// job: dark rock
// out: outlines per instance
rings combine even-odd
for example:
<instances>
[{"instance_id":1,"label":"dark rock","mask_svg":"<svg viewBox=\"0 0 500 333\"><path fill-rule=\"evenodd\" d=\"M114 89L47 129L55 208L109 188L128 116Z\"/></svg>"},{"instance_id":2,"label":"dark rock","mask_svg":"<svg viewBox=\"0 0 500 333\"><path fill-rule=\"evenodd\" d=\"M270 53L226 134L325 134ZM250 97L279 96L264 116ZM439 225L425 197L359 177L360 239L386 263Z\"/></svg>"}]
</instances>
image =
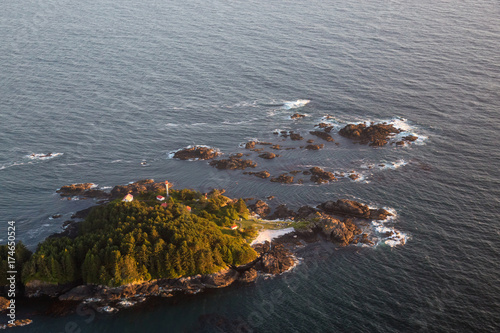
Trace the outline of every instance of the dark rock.
<instances>
[{"instance_id":1,"label":"dark rock","mask_svg":"<svg viewBox=\"0 0 500 333\"><path fill-rule=\"evenodd\" d=\"M320 138L329 142L333 142L334 140L331 135L323 131L310 131L310 134L314 135Z\"/></svg>"},{"instance_id":2,"label":"dark rock","mask_svg":"<svg viewBox=\"0 0 500 333\"><path fill-rule=\"evenodd\" d=\"M314 126L317 127L318 127L324 130L324 132L330 133L333 128L333 126L329 124L325 123L321 123L317 125Z\"/></svg>"},{"instance_id":3,"label":"dark rock","mask_svg":"<svg viewBox=\"0 0 500 333\"><path fill-rule=\"evenodd\" d=\"M62 215L60 214L55 214L51 216L53 217L51 218L56 219L62 217Z\"/></svg>"},{"instance_id":4,"label":"dark rock","mask_svg":"<svg viewBox=\"0 0 500 333\"><path fill-rule=\"evenodd\" d=\"M265 152L263 153L259 155L257 155L261 158L266 159L273 159L278 156L280 156L270 152Z\"/></svg>"},{"instance_id":5,"label":"dark rock","mask_svg":"<svg viewBox=\"0 0 500 333\"><path fill-rule=\"evenodd\" d=\"M75 184L63 186L58 190L55 192L58 193L62 196L76 196L83 195L83 193L87 190L91 189L91 188L96 185L92 183L82 183L78 184Z\"/></svg>"},{"instance_id":6,"label":"dark rock","mask_svg":"<svg viewBox=\"0 0 500 333\"><path fill-rule=\"evenodd\" d=\"M297 218L305 218L311 215L312 214L314 214L318 211L314 208L306 205L301 207L300 207L297 212Z\"/></svg>"},{"instance_id":7,"label":"dark rock","mask_svg":"<svg viewBox=\"0 0 500 333\"><path fill-rule=\"evenodd\" d=\"M293 175L296 175L302 172L299 170L294 170L289 172L289 173Z\"/></svg>"},{"instance_id":8,"label":"dark rock","mask_svg":"<svg viewBox=\"0 0 500 333\"><path fill-rule=\"evenodd\" d=\"M393 214L388 211L384 209L380 208L381 209L370 209L369 219L380 220L384 220L390 217L395 215Z\"/></svg>"},{"instance_id":9,"label":"dark rock","mask_svg":"<svg viewBox=\"0 0 500 333\"><path fill-rule=\"evenodd\" d=\"M274 145L270 148L277 150L281 150L281 146L278 144Z\"/></svg>"},{"instance_id":10,"label":"dark rock","mask_svg":"<svg viewBox=\"0 0 500 333\"><path fill-rule=\"evenodd\" d=\"M396 128L392 125L385 124L374 124L372 123L369 127L365 124L349 124L347 125L339 131L340 135L350 139L356 140L358 142L362 144L368 144L371 146L382 146L387 144L389 139L395 134L402 132L400 129Z\"/></svg>"},{"instance_id":11,"label":"dark rock","mask_svg":"<svg viewBox=\"0 0 500 333\"><path fill-rule=\"evenodd\" d=\"M78 236L80 224L75 221L69 220L64 222L62 226L64 229L64 231L50 235L48 238L56 238L67 237L71 239L75 239Z\"/></svg>"},{"instance_id":12,"label":"dark rock","mask_svg":"<svg viewBox=\"0 0 500 333\"><path fill-rule=\"evenodd\" d=\"M328 182L337 180L333 173L324 170L318 167L314 167L310 169L311 175L312 173L311 180L312 181L318 184L324 183L328 183Z\"/></svg>"},{"instance_id":13,"label":"dark rock","mask_svg":"<svg viewBox=\"0 0 500 333\"><path fill-rule=\"evenodd\" d=\"M254 282L257 278L258 276L258 272L254 268L250 268L249 270L242 272L239 278L239 281L246 283Z\"/></svg>"},{"instance_id":14,"label":"dark rock","mask_svg":"<svg viewBox=\"0 0 500 333\"><path fill-rule=\"evenodd\" d=\"M239 169L254 168L258 165L254 162L252 160L248 160L231 157L228 159L216 160L210 161L210 165L217 168L218 169L231 169L229 170Z\"/></svg>"},{"instance_id":15,"label":"dark rock","mask_svg":"<svg viewBox=\"0 0 500 333\"><path fill-rule=\"evenodd\" d=\"M296 214L293 210L288 209L286 205L284 204L280 204L275 210L271 216L269 216L269 219L273 220L278 219L287 219L294 218Z\"/></svg>"},{"instance_id":16,"label":"dark rock","mask_svg":"<svg viewBox=\"0 0 500 333\"><path fill-rule=\"evenodd\" d=\"M157 182L155 183L153 179L144 179L146 180L141 180L131 184L125 185L119 185L114 187L111 191L111 195L112 199L122 197L130 193L134 196L144 193L153 192L161 192L161 191L165 192L165 182ZM172 184L169 184L169 188L172 187Z\"/></svg>"},{"instance_id":17,"label":"dark rock","mask_svg":"<svg viewBox=\"0 0 500 333\"><path fill-rule=\"evenodd\" d=\"M264 150L264 148L253 148L255 149L250 149L255 152L259 152Z\"/></svg>"},{"instance_id":18,"label":"dark rock","mask_svg":"<svg viewBox=\"0 0 500 333\"><path fill-rule=\"evenodd\" d=\"M255 148L256 142L254 141L250 141L245 144L245 149L251 149Z\"/></svg>"},{"instance_id":19,"label":"dark rock","mask_svg":"<svg viewBox=\"0 0 500 333\"><path fill-rule=\"evenodd\" d=\"M310 144L305 147L305 149L310 150L318 150L323 148L324 146L324 144L316 144L314 145Z\"/></svg>"},{"instance_id":20,"label":"dark rock","mask_svg":"<svg viewBox=\"0 0 500 333\"><path fill-rule=\"evenodd\" d=\"M310 139L305 142L309 143L314 143L314 140L312 139Z\"/></svg>"},{"instance_id":21,"label":"dark rock","mask_svg":"<svg viewBox=\"0 0 500 333\"><path fill-rule=\"evenodd\" d=\"M272 143L268 142L259 142L261 141L257 142L257 144L262 145L274 145Z\"/></svg>"},{"instance_id":22,"label":"dark rock","mask_svg":"<svg viewBox=\"0 0 500 333\"><path fill-rule=\"evenodd\" d=\"M326 214L314 213L306 217L309 223L305 225L303 223L300 227L296 227L296 233L302 237L311 239L314 234L320 234L327 239L342 246L346 246L354 241L356 235L360 234L361 230L355 225L351 219L347 219L342 221Z\"/></svg>"},{"instance_id":23,"label":"dark rock","mask_svg":"<svg viewBox=\"0 0 500 333\"><path fill-rule=\"evenodd\" d=\"M412 142L416 141L418 138L418 137L413 135L409 135L404 137L403 136L403 140L407 141Z\"/></svg>"},{"instance_id":24,"label":"dark rock","mask_svg":"<svg viewBox=\"0 0 500 333\"><path fill-rule=\"evenodd\" d=\"M306 117L305 115L297 113L296 113L292 115L291 118L292 119L301 119Z\"/></svg>"},{"instance_id":25,"label":"dark rock","mask_svg":"<svg viewBox=\"0 0 500 333\"><path fill-rule=\"evenodd\" d=\"M244 156L244 154L242 153L238 153L234 154L231 154L230 157L236 158L240 158Z\"/></svg>"},{"instance_id":26,"label":"dark rock","mask_svg":"<svg viewBox=\"0 0 500 333\"><path fill-rule=\"evenodd\" d=\"M173 157L182 160L196 160L194 159L204 160L213 159L221 154L216 150L208 147L194 146L195 147L185 148L174 153Z\"/></svg>"},{"instance_id":27,"label":"dark rock","mask_svg":"<svg viewBox=\"0 0 500 333\"><path fill-rule=\"evenodd\" d=\"M248 206L248 208L256 214L258 214L260 217L265 218L269 213L270 215L271 210L265 201L259 200L257 202L253 204Z\"/></svg>"},{"instance_id":28,"label":"dark rock","mask_svg":"<svg viewBox=\"0 0 500 333\"><path fill-rule=\"evenodd\" d=\"M96 289L93 285L80 285L59 296L58 299L62 301L82 301L95 295Z\"/></svg>"},{"instance_id":29,"label":"dark rock","mask_svg":"<svg viewBox=\"0 0 500 333\"><path fill-rule=\"evenodd\" d=\"M306 170L302 172L304 176L305 175L311 175L311 172Z\"/></svg>"},{"instance_id":30,"label":"dark rock","mask_svg":"<svg viewBox=\"0 0 500 333\"><path fill-rule=\"evenodd\" d=\"M295 266L295 262L292 253L288 250L281 244L277 244L272 247L267 253L262 254L261 261L256 264L256 269L264 273L271 274L280 274Z\"/></svg>"},{"instance_id":31,"label":"dark rock","mask_svg":"<svg viewBox=\"0 0 500 333\"><path fill-rule=\"evenodd\" d=\"M275 199L275 196L269 196L265 199L270 200L271 200Z\"/></svg>"},{"instance_id":32,"label":"dark rock","mask_svg":"<svg viewBox=\"0 0 500 333\"><path fill-rule=\"evenodd\" d=\"M257 172L244 172L244 174L253 175L254 175L260 178L265 179L270 177L270 173L267 171L261 171Z\"/></svg>"},{"instance_id":33,"label":"dark rock","mask_svg":"<svg viewBox=\"0 0 500 333\"><path fill-rule=\"evenodd\" d=\"M340 199L335 202L333 201L328 201L321 204L318 208L322 209L324 212L329 213L348 216L364 218L370 218L370 210L368 206L358 202L351 200L344 199Z\"/></svg>"},{"instance_id":34,"label":"dark rock","mask_svg":"<svg viewBox=\"0 0 500 333\"><path fill-rule=\"evenodd\" d=\"M294 177L292 176L290 176L285 173L275 178L271 178L271 182L287 183L293 183Z\"/></svg>"},{"instance_id":35,"label":"dark rock","mask_svg":"<svg viewBox=\"0 0 500 333\"><path fill-rule=\"evenodd\" d=\"M300 134L296 133L290 132L290 139L294 141L298 141L303 140L303 138Z\"/></svg>"},{"instance_id":36,"label":"dark rock","mask_svg":"<svg viewBox=\"0 0 500 333\"><path fill-rule=\"evenodd\" d=\"M94 207L91 207L84 209L76 212L76 213L71 216L71 219L82 219L86 218Z\"/></svg>"},{"instance_id":37,"label":"dark rock","mask_svg":"<svg viewBox=\"0 0 500 333\"><path fill-rule=\"evenodd\" d=\"M355 180L359 179L360 177L360 175L355 173L351 173L349 176L350 179Z\"/></svg>"}]
</instances>

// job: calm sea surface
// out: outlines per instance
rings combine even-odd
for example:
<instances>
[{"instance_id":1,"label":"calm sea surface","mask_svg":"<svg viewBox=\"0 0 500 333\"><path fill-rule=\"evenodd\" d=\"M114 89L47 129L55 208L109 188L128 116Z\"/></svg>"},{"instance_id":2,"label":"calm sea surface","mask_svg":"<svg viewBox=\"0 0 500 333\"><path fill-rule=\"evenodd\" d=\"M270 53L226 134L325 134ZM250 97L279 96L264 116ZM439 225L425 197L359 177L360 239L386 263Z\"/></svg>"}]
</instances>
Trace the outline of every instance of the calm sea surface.
<instances>
[{"instance_id":1,"label":"calm sea surface","mask_svg":"<svg viewBox=\"0 0 500 333\"><path fill-rule=\"evenodd\" d=\"M7 221L16 221L17 237L32 249L48 235L61 230L62 222L94 201L63 201L54 191L67 183L90 182L106 187L146 178L172 181L176 188L192 188L203 191L216 187L225 188L231 197L276 197L275 204L286 203L293 208L340 198L356 199L371 205L395 209L398 218L380 227L398 231L406 240L405 246L382 241L374 248L352 247L336 250L329 244L316 244L300 251L301 264L290 273L248 286L237 286L180 299L158 300L113 315L83 314L59 318L32 315L40 306L36 302L18 307L18 314L34 318L34 323L16 332L145 332L373 332L500 332L500 5L497 0L431 1L376 0L344 1L206 1L4 0L0 12L0 243L6 243ZM170 159L168 153L191 144L214 146L226 154L244 151L238 145L252 138L297 147L300 143L282 140L272 134L275 129L293 130L310 139L308 132L328 114L337 129L349 122L390 121L419 136L417 144L405 147L386 146L378 149L353 144L332 132L339 146L327 142L325 149L315 152L298 149L279 152L283 156L271 161L257 159L260 168L275 174L316 165L331 171L358 171L364 176L359 182L342 179L329 185L281 185L233 171L218 171L202 161L184 162ZM294 122L289 116L296 112L309 116Z\"/></svg>"}]
</instances>

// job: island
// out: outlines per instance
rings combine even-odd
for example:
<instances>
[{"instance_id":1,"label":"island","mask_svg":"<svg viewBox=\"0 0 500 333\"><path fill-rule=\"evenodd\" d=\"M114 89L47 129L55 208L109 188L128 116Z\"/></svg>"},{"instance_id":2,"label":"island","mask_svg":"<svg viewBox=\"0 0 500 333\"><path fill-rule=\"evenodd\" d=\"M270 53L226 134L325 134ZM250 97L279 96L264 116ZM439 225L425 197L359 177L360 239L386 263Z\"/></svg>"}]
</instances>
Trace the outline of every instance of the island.
<instances>
[{"instance_id":1,"label":"island","mask_svg":"<svg viewBox=\"0 0 500 333\"><path fill-rule=\"evenodd\" d=\"M393 214L383 209L373 209L364 204L349 200L327 201L315 207L304 206L295 211L282 204L275 208L273 214L267 203L258 199L233 199L226 196L224 190L217 189L204 193L189 189L176 190L167 182L169 193L167 197L164 183L148 179L126 185L115 186L109 193L96 188L90 183L63 186L57 192L62 196L80 195L107 201L81 212L74 217L84 217L83 221L65 223L66 231L50 236L39 245L33 254L20 241L16 247L19 284L25 297L49 296L74 307L74 301L81 302L101 312L114 312L142 301L148 296L171 297L180 294L196 294L205 289L226 287L234 283L247 283L255 281L262 274L279 275L291 269L298 263L293 251L300 245L320 240L332 242L340 246L360 243L373 244L355 219L385 219ZM268 241L255 242L259 232L284 229L286 235L273 241L272 247ZM0 279L6 281L8 247L4 244L0 249ZM5 293L5 286L0 295Z\"/></svg>"}]
</instances>

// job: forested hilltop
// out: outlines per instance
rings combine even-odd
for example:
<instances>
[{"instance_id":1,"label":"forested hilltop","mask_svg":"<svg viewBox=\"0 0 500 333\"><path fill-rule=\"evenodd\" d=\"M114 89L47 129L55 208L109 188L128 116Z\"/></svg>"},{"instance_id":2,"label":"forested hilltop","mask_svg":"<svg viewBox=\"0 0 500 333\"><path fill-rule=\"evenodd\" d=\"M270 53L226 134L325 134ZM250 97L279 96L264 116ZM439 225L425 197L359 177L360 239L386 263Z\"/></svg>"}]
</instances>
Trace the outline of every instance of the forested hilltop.
<instances>
[{"instance_id":1,"label":"forested hilltop","mask_svg":"<svg viewBox=\"0 0 500 333\"><path fill-rule=\"evenodd\" d=\"M249 211L243 199L233 200L224 196L218 191L212 191L208 196L192 190L183 190L171 190L169 198L162 202L155 199L161 192L149 192L137 194L132 202L122 202L121 197L104 205L95 207L80 225L78 236L73 239L67 237L49 238L42 242L30 258L24 250L22 268L17 267L18 271L22 271L21 278L24 284L37 280L47 283L60 284L79 282L115 286L162 278L175 278L200 274L210 274L232 265L246 264L258 256L245 239L255 234L255 230L247 229L231 230L230 226L239 218L248 218ZM7 271L6 245L0 248L0 267L3 272Z\"/></svg>"}]
</instances>

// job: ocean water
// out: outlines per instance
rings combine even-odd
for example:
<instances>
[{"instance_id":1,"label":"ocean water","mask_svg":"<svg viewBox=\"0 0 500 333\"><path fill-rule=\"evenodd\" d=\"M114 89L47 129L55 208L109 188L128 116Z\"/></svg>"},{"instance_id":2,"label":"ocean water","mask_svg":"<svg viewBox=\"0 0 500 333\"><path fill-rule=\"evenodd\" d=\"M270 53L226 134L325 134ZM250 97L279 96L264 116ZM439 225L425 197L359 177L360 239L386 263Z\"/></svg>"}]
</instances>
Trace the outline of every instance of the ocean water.
<instances>
[{"instance_id":1,"label":"ocean water","mask_svg":"<svg viewBox=\"0 0 500 333\"><path fill-rule=\"evenodd\" d=\"M7 221L16 221L17 238L33 249L75 212L96 203L90 200L62 201L54 190L69 183L92 182L103 188L146 178L167 179L177 188L192 188L203 191L214 187L225 188L231 197L276 197L275 204L286 203L293 208L347 197L372 205L394 209L398 217L383 225L368 225L373 230L398 230L406 245L381 239L377 246L336 249L328 244L315 244L299 251L300 263L292 272L247 286L237 286L183 298L150 301L140 307L109 315L82 313L64 317L36 315L42 305L36 300L18 307L18 316L33 317L34 324L16 330L20 332L309 332L494 332L500 331L500 138L500 7L498 1L405 1L401 0L321 1L141 1L5 0L0 15L0 243L6 243ZM293 130L310 139L308 132L328 114L335 128L331 133L340 146L325 142L325 149L315 152L298 149L278 152L283 156L269 161L253 157L260 166L274 174L318 165L330 171L358 171L363 177L356 182L345 179L326 185L280 185L235 171L218 171L203 161L176 161L168 153L189 145L209 145L226 154L245 151L239 145L253 138L296 148L302 143L283 141L272 133L277 129ZM417 143L409 146L374 148L354 144L335 133L344 123L388 120L419 136ZM295 111L308 115L304 120L290 120Z\"/></svg>"}]
</instances>

